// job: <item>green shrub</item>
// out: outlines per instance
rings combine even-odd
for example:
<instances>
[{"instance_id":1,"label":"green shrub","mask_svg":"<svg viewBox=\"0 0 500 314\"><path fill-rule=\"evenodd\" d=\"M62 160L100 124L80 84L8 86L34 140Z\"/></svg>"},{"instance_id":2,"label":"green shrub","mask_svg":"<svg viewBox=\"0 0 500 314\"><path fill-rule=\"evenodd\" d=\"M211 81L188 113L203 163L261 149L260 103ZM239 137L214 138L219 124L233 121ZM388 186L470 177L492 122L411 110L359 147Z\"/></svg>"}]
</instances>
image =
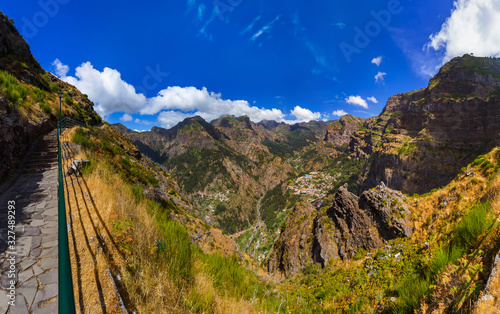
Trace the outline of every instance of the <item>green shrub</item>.
<instances>
[{"instance_id":1,"label":"green shrub","mask_svg":"<svg viewBox=\"0 0 500 314\"><path fill-rule=\"evenodd\" d=\"M482 204L475 206L470 213L465 216L458 225L455 232L455 235L452 241L452 246L457 246L462 248L468 250L475 246L478 238L491 223L491 219L487 217L489 207L489 203L482 203Z\"/></svg>"},{"instance_id":2,"label":"green shrub","mask_svg":"<svg viewBox=\"0 0 500 314\"><path fill-rule=\"evenodd\" d=\"M46 98L46 96L45 92L40 89L36 87L33 90L33 95L32 95L35 101L40 102L44 102Z\"/></svg>"},{"instance_id":3,"label":"green shrub","mask_svg":"<svg viewBox=\"0 0 500 314\"><path fill-rule=\"evenodd\" d=\"M131 168L131 164L129 158L127 157L122 157L119 162L121 166L125 169L129 169Z\"/></svg>"},{"instance_id":4,"label":"green shrub","mask_svg":"<svg viewBox=\"0 0 500 314\"><path fill-rule=\"evenodd\" d=\"M29 88L22 84L17 81L18 80L6 71L0 71L0 89L5 96L5 98L11 102L16 105L22 105L26 99L29 93Z\"/></svg>"},{"instance_id":5,"label":"green shrub","mask_svg":"<svg viewBox=\"0 0 500 314\"><path fill-rule=\"evenodd\" d=\"M55 84L51 83L49 86L49 90L54 93L59 93L61 90L59 86Z\"/></svg>"},{"instance_id":6,"label":"green shrub","mask_svg":"<svg viewBox=\"0 0 500 314\"><path fill-rule=\"evenodd\" d=\"M81 146L86 149L90 149L92 146L92 144L88 137L87 132L86 130L82 128L77 128L71 139L72 142Z\"/></svg>"},{"instance_id":7,"label":"green shrub","mask_svg":"<svg viewBox=\"0 0 500 314\"><path fill-rule=\"evenodd\" d=\"M135 201L138 202L143 199L144 195L144 190L142 186L143 185L135 184L133 185L132 186L132 196L133 196Z\"/></svg>"},{"instance_id":8,"label":"green shrub","mask_svg":"<svg viewBox=\"0 0 500 314\"><path fill-rule=\"evenodd\" d=\"M397 288L397 292L400 300L400 303L393 308L393 313L410 313L414 312L414 309L418 309L419 307L422 296L426 294L429 289L430 283L428 279L417 275L414 275L407 278L400 283Z\"/></svg>"},{"instance_id":9,"label":"green shrub","mask_svg":"<svg viewBox=\"0 0 500 314\"><path fill-rule=\"evenodd\" d=\"M70 96L66 93L65 93L63 97L64 102L69 105L71 106L73 105L73 101Z\"/></svg>"},{"instance_id":10,"label":"green shrub","mask_svg":"<svg viewBox=\"0 0 500 314\"><path fill-rule=\"evenodd\" d=\"M155 187L157 187L159 185L159 181L154 175L150 174L148 176L147 174L146 180Z\"/></svg>"},{"instance_id":11,"label":"green shrub","mask_svg":"<svg viewBox=\"0 0 500 314\"><path fill-rule=\"evenodd\" d=\"M130 173L135 177L139 178L139 172L136 168L132 167L131 169L130 167Z\"/></svg>"},{"instance_id":12,"label":"green shrub","mask_svg":"<svg viewBox=\"0 0 500 314\"><path fill-rule=\"evenodd\" d=\"M41 103L40 104L41 110L46 114L51 115L52 113L52 109L50 105L44 102L43 102Z\"/></svg>"},{"instance_id":13,"label":"green shrub","mask_svg":"<svg viewBox=\"0 0 500 314\"><path fill-rule=\"evenodd\" d=\"M353 258L355 259L353 260L359 260L363 258L364 256L365 258L366 253L365 248L364 250L361 246L360 248L358 248L356 253Z\"/></svg>"}]
</instances>

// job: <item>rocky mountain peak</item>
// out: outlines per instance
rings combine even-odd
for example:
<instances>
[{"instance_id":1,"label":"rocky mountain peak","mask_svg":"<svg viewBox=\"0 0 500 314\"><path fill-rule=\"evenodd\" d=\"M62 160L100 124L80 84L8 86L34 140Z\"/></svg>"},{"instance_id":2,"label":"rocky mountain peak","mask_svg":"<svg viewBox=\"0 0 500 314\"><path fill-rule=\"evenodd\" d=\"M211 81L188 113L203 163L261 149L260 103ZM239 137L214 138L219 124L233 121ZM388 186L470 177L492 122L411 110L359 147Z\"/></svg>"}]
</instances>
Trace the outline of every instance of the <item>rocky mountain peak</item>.
<instances>
[{"instance_id":1,"label":"rocky mountain peak","mask_svg":"<svg viewBox=\"0 0 500 314\"><path fill-rule=\"evenodd\" d=\"M39 64L34 58L31 53L29 46L17 30L10 19L0 11L0 56L5 55L15 55L19 59L32 65L36 66L36 68L40 70L42 69Z\"/></svg>"},{"instance_id":2,"label":"rocky mountain peak","mask_svg":"<svg viewBox=\"0 0 500 314\"><path fill-rule=\"evenodd\" d=\"M253 131L254 129L253 124L248 116L243 116L237 117L233 115L225 115L223 116L218 118L212 121L211 124L216 127L227 128L244 128L249 129Z\"/></svg>"},{"instance_id":3,"label":"rocky mountain peak","mask_svg":"<svg viewBox=\"0 0 500 314\"><path fill-rule=\"evenodd\" d=\"M455 58L445 64L436 76L430 80L429 86L415 91L396 95L389 98L383 112L378 116L365 121L364 128L354 132L349 143L349 151L358 157L372 156L360 179L360 183L364 190L375 186L381 181L387 182L388 186L406 193L425 193L431 190L445 185L455 176L459 169L475 159L477 155L488 151L498 143L500 130L500 59L490 58L478 58L467 55L462 57Z\"/></svg>"},{"instance_id":4,"label":"rocky mountain peak","mask_svg":"<svg viewBox=\"0 0 500 314\"><path fill-rule=\"evenodd\" d=\"M341 146L345 144L349 143L351 135L357 130L362 127L366 119L360 117L356 117L352 115L345 115L339 119L329 124L324 140L331 143L335 146Z\"/></svg>"},{"instance_id":5,"label":"rocky mountain peak","mask_svg":"<svg viewBox=\"0 0 500 314\"><path fill-rule=\"evenodd\" d=\"M432 86L440 82L448 82L453 83L462 82L477 83L485 85L491 85L500 86L500 61L499 59L484 57L475 57L466 53L464 56L454 58L441 67L440 71L432 78L430 79L429 86Z\"/></svg>"}]
</instances>

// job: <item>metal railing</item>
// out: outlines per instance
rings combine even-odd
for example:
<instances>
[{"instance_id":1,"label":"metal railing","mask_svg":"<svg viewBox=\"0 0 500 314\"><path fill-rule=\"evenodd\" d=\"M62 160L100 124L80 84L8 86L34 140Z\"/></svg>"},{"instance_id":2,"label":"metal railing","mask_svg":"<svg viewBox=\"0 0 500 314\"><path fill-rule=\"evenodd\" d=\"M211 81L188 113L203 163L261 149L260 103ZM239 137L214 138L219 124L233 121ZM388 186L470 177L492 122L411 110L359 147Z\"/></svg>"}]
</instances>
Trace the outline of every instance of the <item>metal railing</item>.
<instances>
[{"instance_id":1,"label":"metal railing","mask_svg":"<svg viewBox=\"0 0 500 314\"><path fill-rule=\"evenodd\" d=\"M73 119L65 118L58 123L57 137L58 145L58 226L58 259L59 295L58 297L59 313L75 313L75 308L73 287L71 267L71 262L69 252L68 231L67 226L66 211L63 180L61 145L60 137L62 129L68 128L69 124L74 124Z\"/></svg>"},{"instance_id":2,"label":"metal railing","mask_svg":"<svg viewBox=\"0 0 500 314\"><path fill-rule=\"evenodd\" d=\"M60 120L60 128L63 130L78 126L86 128L87 126L85 123L77 120L72 119L68 117L65 117Z\"/></svg>"}]
</instances>

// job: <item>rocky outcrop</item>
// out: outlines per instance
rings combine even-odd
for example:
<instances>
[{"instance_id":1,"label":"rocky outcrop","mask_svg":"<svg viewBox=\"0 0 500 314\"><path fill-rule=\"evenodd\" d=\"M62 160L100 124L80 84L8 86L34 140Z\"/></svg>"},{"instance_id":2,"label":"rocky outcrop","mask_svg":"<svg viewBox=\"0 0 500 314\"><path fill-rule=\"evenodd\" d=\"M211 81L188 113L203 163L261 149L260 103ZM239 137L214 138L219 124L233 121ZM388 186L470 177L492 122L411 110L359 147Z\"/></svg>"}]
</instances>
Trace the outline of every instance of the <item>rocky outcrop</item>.
<instances>
[{"instance_id":1,"label":"rocky outcrop","mask_svg":"<svg viewBox=\"0 0 500 314\"><path fill-rule=\"evenodd\" d=\"M389 240L400 237L409 237L413 232L410 221L411 212L410 212L406 203L406 197L400 192L387 188L383 182L374 189L363 193L359 200L359 206L370 216L371 224L375 224L375 225L382 239Z\"/></svg>"},{"instance_id":2,"label":"rocky outcrop","mask_svg":"<svg viewBox=\"0 0 500 314\"><path fill-rule=\"evenodd\" d=\"M365 192L359 197L348 191L346 185L340 187L335 195L332 206L325 210L314 210L309 206L301 206L292 213L286 223L286 228L276 242L266 262L268 271L288 276L293 275L310 263L318 263L324 267L332 260L337 258L346 259L352 258L360 248L368 251L382 246L385 241L397 238L410 236L413 232L410 220L411 214L405 201L405 197L400 192L390 189L382 183L374 189Z\"/></svg>"},{"instance_id":3,"label":"rocky outcrop","mask_svg":"<svg viewBox=\"0 0 500 314\"><path fill-rule=\"evenodd\" d=\"M360 208L359 203L359 198L347 190L347 185L343 185L336 194L333 205L327 210L327 214L334 224L335 228L334 237L338 245L338 254L343 259L351 258L355 254L357 249L361 247L368 250L381 246L383 242L376 227L371 218L366 210Z\"/></svg>"},{"instance_id":4,"label":"rocky outcrop","mask_svg":"<svg viewBox=\"0 0 500 314\"><path fill-rule=\"evenodd\" d=\"M369 250L376 248L382 245L384 241L390 240L399 237L409 237L412 233L409 217L412 215L405 203L404 196L399 192L388 188L382 183L374 189L369 191L365 191L359 198L347 190L347 185L341 186L335 196L334 203L326 212L335 225L335 237L339 250L338 254L343 259L350 258L356 253L358 248Z\"/></svg>"},{"instance_id":5,"label":"rocky outcrop","mask_svg":"<svg viewBox=\"0 0 500 314\"><path fill-rule=\"evenodd\" d=\"M41 66L39 64L32 55L29 46L19 33L7 16L5 16L0 10L0 56L4 56L11 55L16 56L16 58L24 62L26 62L36 67L37 69L42 70Z\"/></svg>"},{"instance_id":6,"label":"rocky outcrop","mask_svg":"<svg viewBox=\"0 0 500 314\"><path fill-rule=\"evenodd\" d=\"M367 119L359 117L356 117L352 115L344 115L339 120L335 121L329 125L325 136L324 141L332 143L334 146L339 147L343 145L348 144L350 140L353 133L363 126L363 122Z\"/></svg>"}]
</instances>

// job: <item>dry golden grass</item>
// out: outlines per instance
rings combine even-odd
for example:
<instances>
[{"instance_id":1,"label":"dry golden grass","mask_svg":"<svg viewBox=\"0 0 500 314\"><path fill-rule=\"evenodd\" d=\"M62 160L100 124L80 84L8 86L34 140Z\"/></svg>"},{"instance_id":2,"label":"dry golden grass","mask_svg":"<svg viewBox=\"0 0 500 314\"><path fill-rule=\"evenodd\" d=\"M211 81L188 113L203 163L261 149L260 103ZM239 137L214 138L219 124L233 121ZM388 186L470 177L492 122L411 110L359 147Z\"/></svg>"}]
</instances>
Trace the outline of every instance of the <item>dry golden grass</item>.
<instances>
[{"instance_id":1,"label":"dry golden grass","mask_svg":"<svg viewBox=\"0 0 500 314\"><path fill-rule=\"evenodd\" d=\"M67 216L70 222L69 239L75 298L75 302L77 313L122 313L112 280L107 273L105 269L115 270L108 257L113 255L112 240L105 231L108 227L101 222L97 216L93 196L83 178L72 175L64 177ZM65 170L69 168L73 159L63 160L63 169ZM74 158L83 158L82 154L74 156Z\"/></svg>"}]
</instances>

